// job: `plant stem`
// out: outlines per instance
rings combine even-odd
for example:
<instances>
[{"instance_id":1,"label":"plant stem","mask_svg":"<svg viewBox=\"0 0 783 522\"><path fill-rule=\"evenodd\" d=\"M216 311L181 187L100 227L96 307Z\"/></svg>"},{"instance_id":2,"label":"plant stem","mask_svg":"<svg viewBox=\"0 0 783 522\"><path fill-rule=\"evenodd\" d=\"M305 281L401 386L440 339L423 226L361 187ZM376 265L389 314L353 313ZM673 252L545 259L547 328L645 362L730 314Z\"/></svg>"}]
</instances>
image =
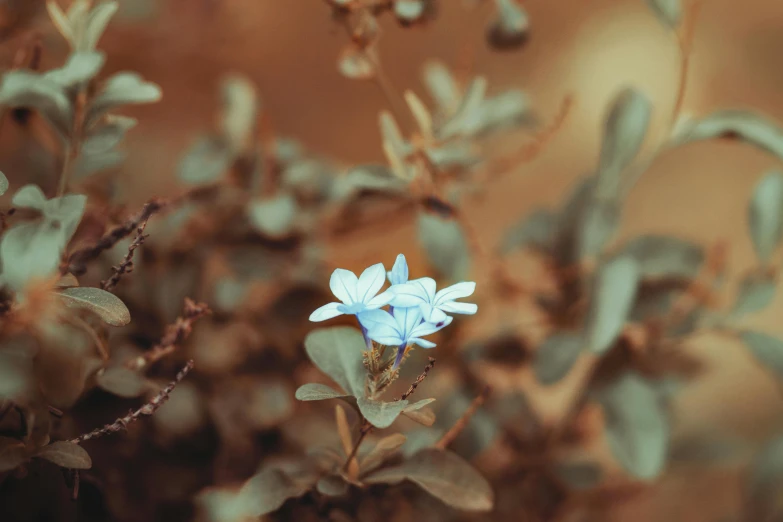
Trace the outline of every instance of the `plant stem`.
<instances>
[{"instance_id":1,"label":"plant stem","mask_svg":"<svg viewBox=\"0 0 783 522\"><path fill-rule=\"evenodd\" d=\"M355 457L361 444L368 434L373 430L373 426L365 419L363 418L359 436L356 441L343 466L343 471L347 471L352 461Z\"/></svg>"},{"instance_id":2,"label":"plant stem","mask_svg":"<svg viewBox=\"0 0 783 522\"><path fill-rule=\"evenodd\" d=\"M62 170L57 191L57 197L61 197L65 194L71 175L75 161L78 155L81 144L81 139L82 129L84 122L84 111L87 100L87 96L86 92L83 88L77 95L74 107L73 125L65 151Z\"/></svg>"},{"instance_id":3,"label":"plant stem","mask_svg":"<svg viewBox=\"0 0 783 522\"><path fill-rule=\"evenodd\" d=\"M435 447L441 449L446 449L457 437L464 429L473 415L484 403L490 392L490 387L486 386L482 391L471 403L469 407L460 418L436 444Z\"/></svg>"}]
</instances>

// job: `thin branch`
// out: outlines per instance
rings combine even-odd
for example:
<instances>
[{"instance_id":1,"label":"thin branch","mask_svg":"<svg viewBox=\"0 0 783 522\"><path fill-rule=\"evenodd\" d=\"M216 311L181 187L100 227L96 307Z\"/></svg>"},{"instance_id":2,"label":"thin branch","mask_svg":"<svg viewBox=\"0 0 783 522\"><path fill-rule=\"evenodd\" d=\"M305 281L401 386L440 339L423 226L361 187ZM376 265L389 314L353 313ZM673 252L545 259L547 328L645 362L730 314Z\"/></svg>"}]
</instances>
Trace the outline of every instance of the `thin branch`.
<instances>
[{"instance_id":1,"label":"thin branch","mask_svg":"<svg viewBox=\"0 0 783 522\"><path fill-rule=\"evenodd\" d=\"M118 242L138 229L141 224L145 222L155 213L165 208L169 203L159 198L153 198L146 203L140 211L125 222L112 230L100 238L94 245L78 250L70 255L66 263L61 266L61 273L65 274L69 272L75 275L83 275L86 271L86 264L100 256L101 253L111 248Z\"/></svg>"},{"instance_id":2,"label":"thin branch","mask_svg":"<svg viewBox=\"0 0 783 522\"><path fill-rule=\"evenodd\" d=\"M688 74L690 67L690 60L692 52L692 47L696 21L700 13L702 6L702 0L696 0L692 4L687 12L684 24L677 33L677 38L681 57L680 64L678 88L671 116L671 126L673 127L676 123L683 105L688 79Z\"/></svg>"},{"instance_id":3,"label":"thin branch","mask_svg":"<svg viewBox=\"0 0 783 522\"><path fill-rule=\"evenodd\" d=\"M417 388L420 383L426 378L428 374L433 368L436 360L432 357L428 357L428 363L425 367L422 374L419 375L416 380L412 383L408 389L397 401L405 400L413 394Z\"/></svg>"},{"instance_id":4,"label":"thin branch","mask_svg":"<svg viewBox=\"0 0 783 522\"><path fill-rule=\"evenodd\" d=\"M126 363L126 367L135 371L139 371L146 368L172 352L189 336L192 330L193 324L196 320L212 312L207 305L203 303L197 303L186 297L183 313L174 323L168 326L166 332L157 345L137 358L132 359Z\"/></svg>"},{"instance_id":5,"label":"thin branch","mask_svg":"<svg viewBox=\"0 0 783 522\"><path fill-rule=\"evenodd\" d=\"M436 443L435 448L444 449L448 447L466 427L470 419L475 413L484 403L490 392L490 387L486 386L482 391L472 402L461 418L457 421L447 433L442 436L440 440Z\"/></svg>"},{"instance_id":6,"label":"thin branch","mask_svg":"<svg viewBox=\"0 0 783 522\"><path fill-rule=\"evenodd\" d=\"M121 263L111 268L114 274L108 279L101 282L101 288L106 291L111 291L116 285L124 273L130 273L133 269L133 260L134 252L138 247L142 245L148 236L143 234L147 224L148 220L144 220L137 228L136 232L136 236L129 246L128 251Z\"/></svg>"},{"instance_id":7,"label":"thin branch","mask_svg":"<svg viewBox=\"0 0 783 522\"><path fill-rule=\"evenodd\" d=\"M169 399L170 395L174 389L192 369L194 364L191 359L178 373L173 381L171 382L151 400L140 408L113 422L93 431L70 440L71 443L79 444L86 441L126 430L128 425L136 421L143 416L151 416Z\"/></svg>"}]
</instances>

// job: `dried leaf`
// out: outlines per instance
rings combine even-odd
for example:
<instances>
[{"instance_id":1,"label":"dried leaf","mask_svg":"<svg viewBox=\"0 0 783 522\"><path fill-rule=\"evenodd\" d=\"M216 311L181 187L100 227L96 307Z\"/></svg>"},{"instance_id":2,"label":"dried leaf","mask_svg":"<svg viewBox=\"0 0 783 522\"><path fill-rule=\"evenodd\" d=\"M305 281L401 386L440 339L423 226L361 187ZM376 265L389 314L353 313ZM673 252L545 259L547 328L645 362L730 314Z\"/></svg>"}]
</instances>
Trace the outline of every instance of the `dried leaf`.
<instances>
[{"instance_id":1,"label":"dried leaf","mask_svg":"<svg viewBox=\"0 0 783 522\"><path fill-rule=\"evenodd\" d=\"M404 408L408 405L408 401L404 400L393 402L385 402L369 399L362 397L357 397L357 404L363 416L374 426L381 429L389 427L401 413Z\"/></svg>"},{"instance_id":2,"label":"dried leaf","mask_svg":"<svg viewBox=\"0 0 783 522\"><path fill-rule=\"evenodd\" d=\"M66 441L56 441L40 449L35 455L35 457L44 459L65 468L72 469L88 469L92 466L92 462L88 453L80 445Z\"/></svg>"},{"instance_id":3,"label":"dried leaf","mask_svg":"<svg viewBox=\"0 0 783 522\"><path fill-rule=\"evenodd\" d=\"M566 376L577 360L583 349L584 341L580 335L566 332L558 332L549 336L537 349L533 368L537 378L544 385L554 384Z\"/></svg>"},{"instance_id":4,"label":"dried leaf","mask_svg":"<svg viewBox=\"0 0 783 522\"><path fill-rule=\"evenodd\" d=\"M380 439L373 448L360 462L359 466L361 473L365 474L375 469L383 463L386 458L396 453L399 448L404 444L407 439L403 434L393 434Z\"/></svg>"},{"instance_id":5,"label":"dried leaf","mask_svg":"<svg viewBox=\"0 0 783 522\"><path fill-rule=\"evenodd\" d=\"M757 256L764 263L768 262L775 249L779 246L783 233L783 173L776 170L765 175L756 186L748 210L748 217L750 233Z\"/></svg>"},{"instance_id":6,"label":"dried leaf","mask_svg":"<svg viewBox=\"0 0 783 522\"><path fill-rule=\"evenodd\" d=\"M447 451L431 448L420 451L399 465L377 470L364 478L364 482L371 484L383 483L396 484L406 479L415 483L432 495L452 507L467 511L491 511L494 501L491 486L471 465L455 454Z\"/></svg>"},{"instance_id":7,"label":"dried leaf","mask_svg":"<svg viewBox=\"0 0 783 522\"><path fill-rule=\"evenodd\" d=\"M131 322L130 313L127 307L118 297L111 293L98 288L84 287L62 289L59 293L68 308L78 308L87 310L93 313L106 323L112 326L123 326Z\"/></svg>"},{"instance_id":8,"label":"dried leaf","mask_svg":"<svg viewBox=\"0 0 783 522\"><path fill-rule=\"evenodd\" d=\"M431 408L425 407L420 409L416 410L409 411L403 410L401 414L406 417L418 423L428 427L434 425L436 418L436 414Z\"/></svg>"},{"instance_id":9,"label":"dried leaf","mask_svg":"<svg viewBox=\"0 0 783 522\"><path fill-rule=\"evenodd\" d=\"M612 345L621 332L635 300L639 279L639 270L636 262L631 258L626 256L613 259L599 268L596 277L587 314L585 329L586 348L596 353L603 353Z\"/></svg>"},{"instance_id":10,"label":"dried leaf","mask_svg":"<svg viewBox=\"0 0 783 522\"><path fill-rule=\"evenodd\" d=\"M343 389L352 395L358 397L363 397L365 393L366 370L363 363L363 353L366 347L363 337L358 330L348 327L333 327L315 330L305 337L305 347L308 355L313 363L323 372L331 378Z\"/></svg>"},{"instance_id":11,"label":"dried leaf","mask_svg":"<svg viewBox=\"0 0 783 522\"><path fill-rule=\"evenodd\" d=\"M657 390L650 382L631 372L625 374L599 393L599 399L604 409L606 424L605 428L608 445L614 455L625 470L638 479L647 480L654 479L662 472L668 452L670 434L668 416L661 403Z\"/></svg>"}]
</instances>

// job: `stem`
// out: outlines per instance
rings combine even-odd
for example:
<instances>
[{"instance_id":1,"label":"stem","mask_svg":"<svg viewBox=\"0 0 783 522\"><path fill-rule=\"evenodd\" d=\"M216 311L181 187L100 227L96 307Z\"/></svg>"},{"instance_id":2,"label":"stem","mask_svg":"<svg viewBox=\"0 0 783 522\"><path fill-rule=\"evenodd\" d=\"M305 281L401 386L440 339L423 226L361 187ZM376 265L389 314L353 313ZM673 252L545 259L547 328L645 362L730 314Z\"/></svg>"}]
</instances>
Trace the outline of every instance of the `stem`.
<instances>
[{"instance_id":1,"label":"stem","mask_svg":"<svg viewBox=\"0 0 783 522\"><path fill-rule=\"evenodd\" d=\"M389 104L391 110L399 123L404 124L407 120L406 114L400 101L401 97L395 89L380 63L380 61L375 53L370 50L365 53L367 57L373 64L375 71L373 78L374 83L378 86Z\"/></svg>"},{"instance_id":2,"label":"stem","mask_svg":"<svg viewBox=\"0 0 783 522\"><path fill-rule=\"evenodd\" d=\"M86 105L87 97L86 92L83 88L77 95L74 107L74 112L73 125L68 144L66 147L64 160L57 193L57 197L63 196L66 192L75 161L79 153L82 129L84 121L84 109Z\"/></svg>"},{"instance_id":3,"label":"stem","mask_svg":"<svg viewBox=\"0 0 783 522\"><path fill-rule=\"evenodd\" d=\"M490 387L486 386L482 391L471 403L466 411L447 433L442 436L440 440L436 443L435 447L441 449L446 449L457 437L464 429L467 425L470 419L475 413L484 403L490 392Z\"/></svg>"},{"instance_id":4,"label":"stem","mask_svg":"<svg viewBox=\"0 0 783 522\"><path fill-rule=\"evenodd\" d=\"M352 461L355 457L361 444L368 434L373 430L373 426L365 419L363 417L362 425L359 436L350 453L347 458L343 467L343 472L347 471Z\"/></svg>"},{"instance_id":5,"label":"stem","mask_svg":"<svg viewBox=\"0 0 783 522\"><path fill-rule=\"evenodd\" d=\"M678 89L673 108L671 118L671 126L673 127L677 120L683 104L687 83L694 32L695 24L702 6L702 0L696 0L692 5L688 11L686 19L680 31L677 32L677 39L681 57Z\"/></svg>"}]
</instances>

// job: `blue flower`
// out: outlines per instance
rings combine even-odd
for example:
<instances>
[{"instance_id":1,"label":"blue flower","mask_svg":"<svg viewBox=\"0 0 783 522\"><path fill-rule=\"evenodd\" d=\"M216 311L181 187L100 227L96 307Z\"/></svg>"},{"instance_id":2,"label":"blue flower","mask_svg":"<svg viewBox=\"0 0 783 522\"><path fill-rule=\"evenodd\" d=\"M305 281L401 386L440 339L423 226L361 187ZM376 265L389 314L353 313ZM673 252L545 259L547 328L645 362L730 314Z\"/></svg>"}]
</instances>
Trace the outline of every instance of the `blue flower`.
<instances>
[{"instance_id":1,"label":"blue flower","mask_svg":"<svg viewBox=\"0 0 783 522\"><path fill-rule=\"evenodd\" d=\"M455 300L473 295L476 286L475 282L460 282L436 292L436 283L432 278L424 277L402 284L392 286L388 291L394 296L390 303L395 309L414 307L421 309L423 319L428 323L438 324L451 319L446 313L473 314L477 313L477 304L459 302Z\"/></svg>"},{"instance_id":2,"label":"blue flower","mask_svg":"<svg viewBox=\"0 0 783 522\"><path fill-rule=\"evenodd\" d=\"M405 256L403 254L399 254L396 259L391 271L387 272L388 281L393 285L397 285L407 283L409 275L408 268Z\"/></svg>"},{"instance_id":3,"label":"blue flower","mask_svg":"<svg viewBox=\"0 0 783 522\"><path fill-rule=\"evenodd\" d=\"M343 269L336 269L330 279L330 288L333 293L342 303L336 302L329 303L317 309L310 315L309 320L315 322L319 322L345 314L350 315L356 315L367 310L375 310L389 303L393 295L387 291L377 295L384 283L385 268L381 262L365 269L358 278L353 272Z\"/></svg>"},{"instance_id":4,"label":"blue flower","mask_svg":"<svg viewBox=\"0 0 783 522\"><path fill-rule=\"evenodd\" d=\"M366 331L369 338L381 344L389 346L398 346L398 353L394 364L394 368L398 367L407 346L411 344L415 344L423 348L434 348L436 344L421 337L433 334L451 323L452 318L448 317L442 323L434 324L424 321L421 308L417 307L408 308L395 308L392 313L378 309L365 311L358 315L358 319Z\"/></svg>"}]
</instances>

